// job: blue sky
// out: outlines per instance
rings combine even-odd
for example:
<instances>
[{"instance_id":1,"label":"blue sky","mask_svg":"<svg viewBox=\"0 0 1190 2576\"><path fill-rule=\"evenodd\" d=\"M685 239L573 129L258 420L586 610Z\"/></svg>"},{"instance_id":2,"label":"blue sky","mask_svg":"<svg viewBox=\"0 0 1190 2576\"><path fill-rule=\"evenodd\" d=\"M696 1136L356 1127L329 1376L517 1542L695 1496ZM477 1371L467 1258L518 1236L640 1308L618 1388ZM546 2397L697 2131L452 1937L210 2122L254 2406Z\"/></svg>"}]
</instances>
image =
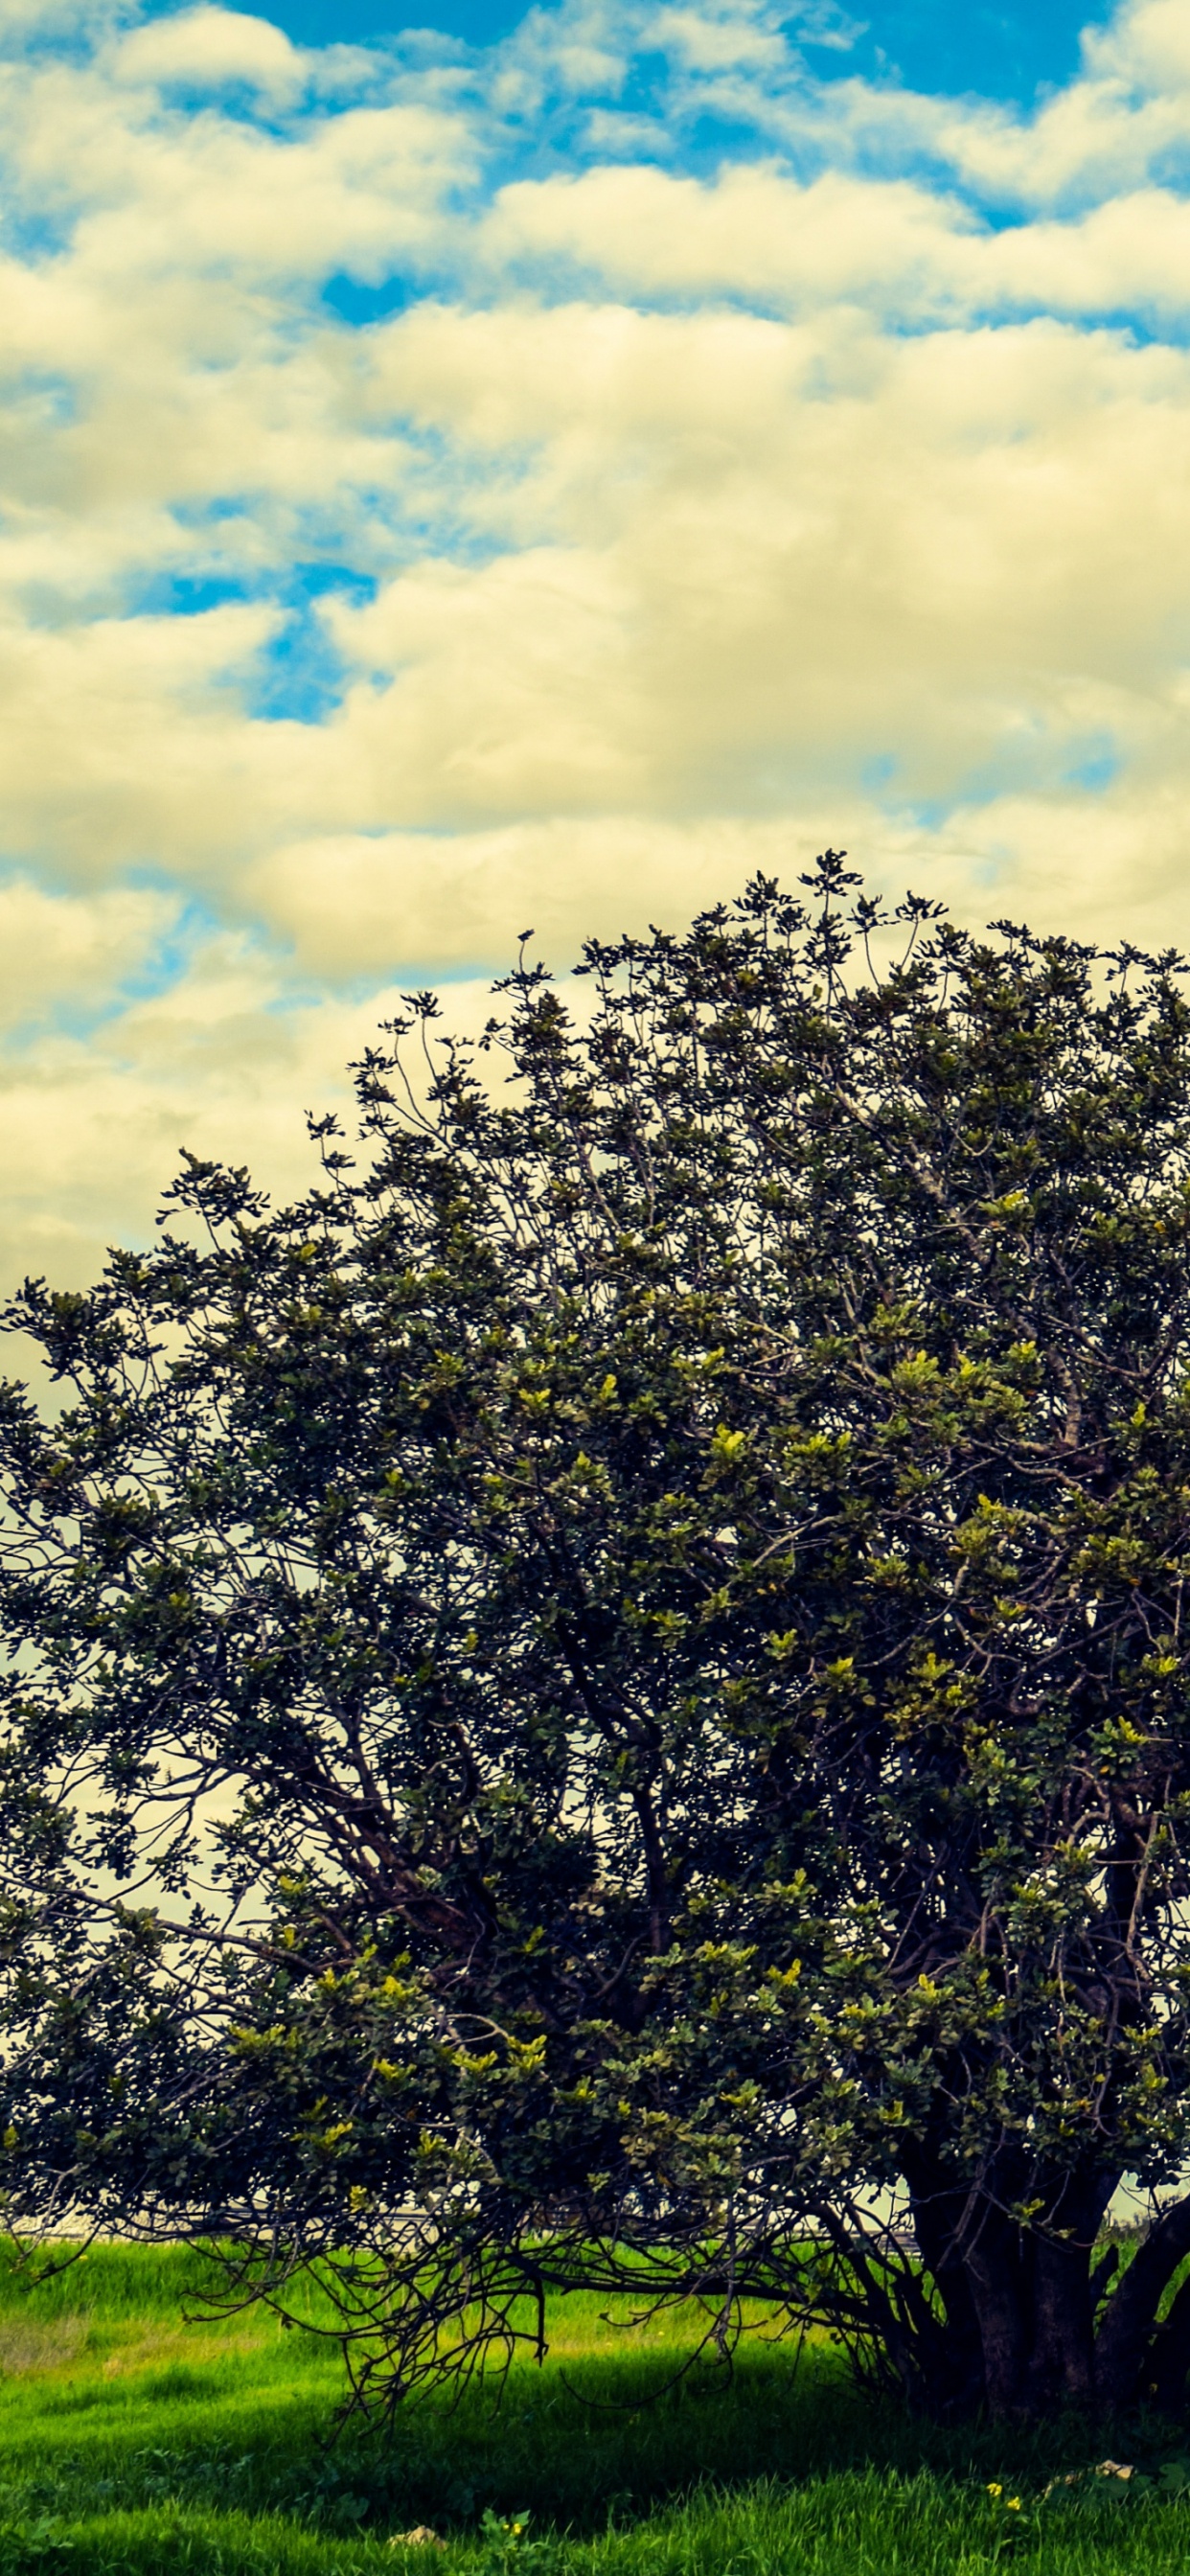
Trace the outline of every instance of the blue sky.
<instances>
[{"instance_id":1,"label":"blue sky","mask_svg":"<svg viewBox=\"0 0 1190 2576\"><path fill-rule=\"evenodd\" d=\"M1097 935L1190 940L1184 829L1190 766L1190 0L1129 0L1113 11L886 5L867 17L821 0L565 0L527 14L444 0L410 28L363 0L147 8L133 0L10 0L0 32L0 682L0 1076L8 1153L0 1187L0 1265L84 1276L108 1236L144 1234L181 1142L252 1161L281 1188L305 1176L300 1110L342 1094L342 1066L402 985L436 976L467 1027L525 920L562 964L588 931L683 915L764 867L793 875L823 843L846 843L876 885L917 884L972 920L1005 910Z\"/></svg>"},{"instance_id":2,"label":"blue sky","mask_svg":"<svg viewBox=\"0 0 1190 2576\"><path fill-rule=\"evenodd\" d=\"M942 95L966 92L1027 104L1042 84L1065 84L1077 70L1081 28L1110 14L1061 0L1040 0L1032 7L993 5L993 0L969 0L958 8L943 0L887 0L872 10L838 11L839 21L854 24L855 34L845 56L824 45L812 49L820 74L858 66L866 76L895 79L918 91ZM304 47L342 42L376 43L403 29L427 27L453 35L472 46L485 46L511 32L524 12L511 0L416 0L409 8L394 8L385 0L279 0L259 12ZM804 43L807 29L792 15L789 22ZM174 15L174 0L148 14Z\"/></svg>"}]
</instances>

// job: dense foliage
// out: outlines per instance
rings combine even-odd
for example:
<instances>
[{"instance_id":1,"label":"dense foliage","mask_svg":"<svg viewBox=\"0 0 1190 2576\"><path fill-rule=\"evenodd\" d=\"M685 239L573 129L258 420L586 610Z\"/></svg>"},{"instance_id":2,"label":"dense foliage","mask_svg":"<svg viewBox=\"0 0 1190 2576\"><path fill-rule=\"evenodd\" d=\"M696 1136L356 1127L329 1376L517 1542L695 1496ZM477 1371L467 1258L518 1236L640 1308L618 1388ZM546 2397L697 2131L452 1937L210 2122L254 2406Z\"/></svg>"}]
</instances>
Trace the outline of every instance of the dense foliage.
<instances>
[{"instance_id":1,"label":"dense foliage","mask_svg":"<svg viewBox=\"0 0 1190 2576\"><path fill-rule=\"evenodd\" d=\"M722 2345L750 2292L841 2324L860 2357L939 2411L1180 2399L1190 2358L1190 2292L1158 2322L1190 2239L1190 2200L1176 2196L1115 2284L1093 2253L1120 2178L1176 2188L1190 2143L1189 1674L1182 1600L1190 1559L1190 1017L1175 959L1094 952L1004 925L977 941L913 898L886 918L831 853L794 903L763 879L685 934L588 946L573 1007L523 951L479 1053L438 1039L423 995L358 1072L365 1149L357 1164L325 1120L318 1187L275 1213L242 1174L187 1161L153 1250L118 1254L87 1297L29 1284L8 1315L48 1362L57 1396L3 1395L5 2188L18 2221L224 2230L242 2245L240 2290L281 2299L294 2264L324 2259L363 2382L399 2389L500 2347L549 2283L635 2281L645 2301L700 2286Z\"/></svg>"}]
</instances>

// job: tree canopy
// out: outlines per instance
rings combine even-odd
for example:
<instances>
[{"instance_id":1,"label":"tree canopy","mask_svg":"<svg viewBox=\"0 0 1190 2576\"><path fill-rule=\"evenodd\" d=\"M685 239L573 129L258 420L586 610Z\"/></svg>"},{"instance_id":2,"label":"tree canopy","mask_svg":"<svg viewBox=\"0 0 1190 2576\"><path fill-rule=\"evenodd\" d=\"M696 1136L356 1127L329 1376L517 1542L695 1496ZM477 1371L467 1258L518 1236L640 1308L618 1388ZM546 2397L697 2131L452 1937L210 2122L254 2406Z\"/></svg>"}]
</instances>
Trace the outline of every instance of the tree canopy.
<instances>
[{"instance_id":1,"label":"tree canopy","mask_svg":"<svg viewBox=\"0 0 1190 2576\"><path fill-rule=\"evenodd\" d=\"M1190 2245L1190 1638L1190 1016L1178 962L998 926L974 938L916 897L885 911L830 852L792 900L764 878L678 935L589 943L570 1004L524 945L478 1050L438 1037L434 997L419 994L358 1069L360 1143L324 1118L310 1195L275 1211L244 1174L187 1158L150 1251L117 1253L86 1296L27 1283L7 1321L38 1345L50 1391L3 1390L2 2177L12 2224L203 2231L233 2244L231 2294L284 2300L296 2269L324 2266L362 2389L394 2394L507 2351L549 2286L588 2283L705 2300L708 2342L728 2351L746 2298L835 2323L863 2366L938 2412L1180 2400L1190 2362L1190 2291L1169 2292ZM1105 2213L1124 2176L1165 2199L1131 2264L1096 2261Z\"/></svg>"}]
</instances>

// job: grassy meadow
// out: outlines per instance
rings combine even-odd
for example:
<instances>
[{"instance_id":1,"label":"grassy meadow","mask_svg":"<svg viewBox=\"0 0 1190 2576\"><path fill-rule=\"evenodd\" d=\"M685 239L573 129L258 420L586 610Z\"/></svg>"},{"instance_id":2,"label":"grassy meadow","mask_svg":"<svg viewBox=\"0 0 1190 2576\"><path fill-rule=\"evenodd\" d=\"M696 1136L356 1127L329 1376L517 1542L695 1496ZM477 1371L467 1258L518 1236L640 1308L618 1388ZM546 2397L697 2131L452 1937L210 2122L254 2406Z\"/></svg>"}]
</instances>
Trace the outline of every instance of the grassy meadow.
<instances>
[{"instance_id":1,"label":"grassy meadow","mask_svg":"<svg viewBox=\"0 0 1190 2576\"><path fill-rule=\"evenodd\" d=\"M1121 2454L1138 2465L1133 2482L1094 2474L1086 2435L1076 2429L1015 2445L989 2433L944 2436L858 2398L828 2348L751 2343L730 2377L704 2364L654 2399L693 2335L678 2319L643 2335L608 2320L598 2300L567 2299L552 2314L547 2364L518 2363L498 2398L474 2390L454 2407L422 2401L382 2432L335 2431L342 2372L331 2347L255 2313L220 2323L186 2321L201 2302L201 2267L187 2251L104 2246L32 2297L0 2270L0 2568L5 2576L176 2576L361 2576L384 2567L432 2576L866 2576L964 2576L1008 2564L1054 2576L1174 2575L1190 2567L1190 2500L1173 2491L1183 2474L1169 2427L1142 2427ZM404 2536L422 2526L436 2537L416 2544Z\"/></svg>"}]
</instances>

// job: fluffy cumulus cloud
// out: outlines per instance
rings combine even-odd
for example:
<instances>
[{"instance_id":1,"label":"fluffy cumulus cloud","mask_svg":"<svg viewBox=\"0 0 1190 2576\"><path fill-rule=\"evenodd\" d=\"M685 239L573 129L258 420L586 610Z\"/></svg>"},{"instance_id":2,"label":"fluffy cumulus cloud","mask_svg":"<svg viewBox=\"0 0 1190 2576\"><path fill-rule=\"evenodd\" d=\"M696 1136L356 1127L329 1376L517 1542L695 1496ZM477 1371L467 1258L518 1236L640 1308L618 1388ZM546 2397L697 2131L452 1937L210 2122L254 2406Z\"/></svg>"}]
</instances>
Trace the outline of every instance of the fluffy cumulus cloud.
<instances>
[{"instance_id":1,"label":"fluffy cumulus cloud","mask_svg":"<svg viewBox=\"0 0 1190 2576\"><path fill-rule=\"evenodd\" d=\"M252 12L207 5L144 17L120 0L12 0L2 34L0 270L0 987L6 1151L0 1193L0 1267L85 1275L106 1236L143 1234L181 1142L251 1160L282 1188L306 1169L300 1112L342 1091L341 1066L404 982L442 976L464 1022L527 920L561 963L587 931L682 918L764 868L793 875L826 840L846 844L878 886L918 885L974 920L1005 909L1051 926L1190 944L1190 20L1184 0L1132 0L1084 38L1078 75L1027 111L863 80L848 67L848 20L759 0L560 0L484 51L425 35L304 49Z\"/></svg>"}]
</instances>

